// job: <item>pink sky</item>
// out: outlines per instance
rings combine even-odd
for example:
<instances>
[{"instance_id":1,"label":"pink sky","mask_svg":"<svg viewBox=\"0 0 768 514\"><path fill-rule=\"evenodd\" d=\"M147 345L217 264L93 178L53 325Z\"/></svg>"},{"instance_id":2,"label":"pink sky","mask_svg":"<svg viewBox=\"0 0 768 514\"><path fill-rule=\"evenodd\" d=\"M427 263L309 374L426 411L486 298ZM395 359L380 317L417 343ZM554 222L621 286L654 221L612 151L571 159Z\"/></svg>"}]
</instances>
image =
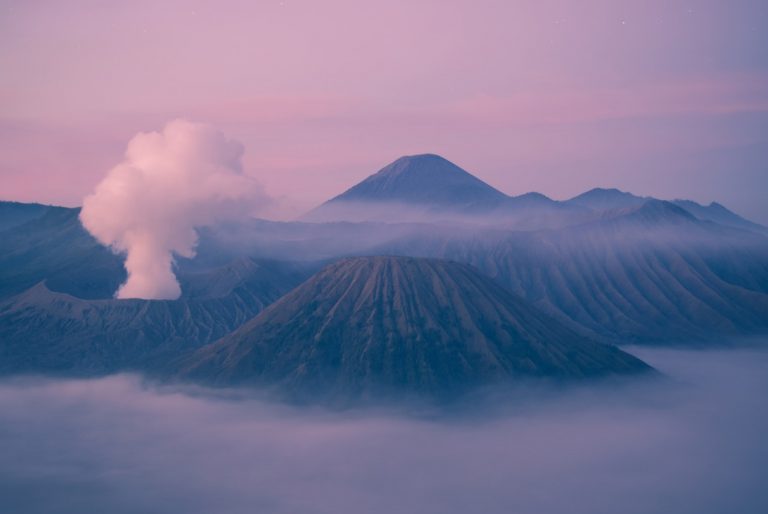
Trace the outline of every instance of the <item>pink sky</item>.
<instances>
[{"instance_id":1,"label":"pink sky","mask_svg":"<svg viewBox=\"0 0 768 514\"><path fill-rule=\"evenodd\" d=\"M128 140L139 131L157 130L176 116L211 123L246 145L245 166L279 202L274 216L288 218L343 190L399 156L425 152L440 153L510 195L534 190L562 199L596 186L615 187L666 198L686 197L705 202L717 200L758 221L768 224L768 64L767 2L761 1L428 1L169 1L99 2L98 1L0 1L0 198L76 205L121 157Z\"/></svg>"}]
</instances>

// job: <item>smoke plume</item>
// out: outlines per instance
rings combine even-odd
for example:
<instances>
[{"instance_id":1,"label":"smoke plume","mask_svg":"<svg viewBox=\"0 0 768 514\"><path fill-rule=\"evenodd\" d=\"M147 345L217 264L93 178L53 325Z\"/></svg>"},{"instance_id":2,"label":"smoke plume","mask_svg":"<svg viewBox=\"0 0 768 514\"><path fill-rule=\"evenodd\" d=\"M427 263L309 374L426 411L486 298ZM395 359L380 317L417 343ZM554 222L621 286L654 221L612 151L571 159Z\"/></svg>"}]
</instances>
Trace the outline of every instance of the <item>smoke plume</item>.
<instances>
[{"instance_id":1,"label":"smoke plume","mask_svg":"<svg viewBox=\"0 0 768 514\"><path fill-rule=\"evenodd\" d=\"M102 243L126 254L125 266L129 277L115 295L119 298L173 299L180 297L180 286L173 272L174 256L193 257L198 237L195 228L250 213L265 200L258 183L242 173L241 161L243 146L208 125L181 120L168 122L161 132L140 133L129 142L124 161L111 169L92 194L84 199L80 218L85 228Z\"/></svg>"}]
</instances>

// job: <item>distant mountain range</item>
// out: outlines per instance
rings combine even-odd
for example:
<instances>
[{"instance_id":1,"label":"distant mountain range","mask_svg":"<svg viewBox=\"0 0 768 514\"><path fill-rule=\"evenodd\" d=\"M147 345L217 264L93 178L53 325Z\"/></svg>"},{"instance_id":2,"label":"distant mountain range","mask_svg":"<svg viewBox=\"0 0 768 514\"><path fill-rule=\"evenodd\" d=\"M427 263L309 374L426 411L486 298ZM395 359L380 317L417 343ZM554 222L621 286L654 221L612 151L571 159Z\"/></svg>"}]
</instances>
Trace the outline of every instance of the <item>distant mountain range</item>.
<instances>
[{"instance_id":1,"label":"distant mountain range","mask_svg":"<svg viewBox=\"0 0 768 514\"><path fill-rule=\"evenodd\" d=\"M615 189L608 189L596 188L570 199L567 203L589 208L595 211L607 211L619 209L628 209L641 206L645 202L656 199L649 197L641 197ZM690 200L675 199L670 202L686 211L700 220L716 222L723 225L766 232L766 227L750 221L732 212L717 202L713 202L706 206L702 205Z\"/></svg>"},{"instance_id":2,"label":"distant mountain range","mask_svg":"<svg viewBox=\"0 0 768 514\"><path fill-rule=\"evenodd\" d=\"M571 216L572 221L587 218L587 209L554 201L538 193L530 193L515 197L510 197L447 160L437 155L427 154L400 158L341 194L331 199L303 216L301 220L314 222L333 221L438 222L497 222L502 221L541 226L562 222L565 216Z\"/></svg>"},{"instance_id":3,"label":"distant mountain range","mask_svg":"<svg viewBox=\"0 0 768 514\"><path fill-rule=\"evenodd\" d=\"M400 257L361 257L342 260L325 268L230 335L196 352L183 366L183 376L221 385L254 384L276 387L299 397L322 395L331 401L343 403L400 391L420 392L435 397L461 393L471 386L503 383L526 377L581 378L649 371L648 365L614 347L594 342L567 328L466 265L441 260Z\"/></svg>"},{"instance_id":4,"label":"distant mountain range","mask_svg":"<svg viewBox=\"0 0 768 514\"><path fill-rule=\"evenodd\" d=\"M361 182L304 215L301 220L314 222L345 221L421 222L458 221L484 222L493 224L504 223L522 229L535 229L568 226L590 221L607 211L636 207L653 198L644 198L614 189L594 189L565 201L555 201L540 193L532 192L517 196L508 196L442 157L430 154L401 157ZM673 200L672 202L702 220L715 222L730 226L766 231L764 227L743 218L716 203L705 206L689 200Z\"/></svg>"},{"instance_id":5,"label":"distant mountain range","mask_svg":"<svg viewBox=\"0 0 768 514\"><path fill-rule=\"evenodd\" d=\"M301 395L314 389L331 398L360 398L386 388L438 397L487 380L513 381L519 376L578 377L638 370L637 363L608 344L707 344L768 333L768 230L715 203L706 206L685 200L664 201L609 189L595 189L561 203L534 192L511 198L438 156L427 155L402 158L293 223L250 219L201 230L197 257L175 263L183 297L175 301L114 300L113 294L125 279L122 257L101 246L80 226L77 209L0 201L0 373L102 374L126 369L175 374L182 362L185 376L215 384L262 383Z\"/></svg>"}]
</instances>

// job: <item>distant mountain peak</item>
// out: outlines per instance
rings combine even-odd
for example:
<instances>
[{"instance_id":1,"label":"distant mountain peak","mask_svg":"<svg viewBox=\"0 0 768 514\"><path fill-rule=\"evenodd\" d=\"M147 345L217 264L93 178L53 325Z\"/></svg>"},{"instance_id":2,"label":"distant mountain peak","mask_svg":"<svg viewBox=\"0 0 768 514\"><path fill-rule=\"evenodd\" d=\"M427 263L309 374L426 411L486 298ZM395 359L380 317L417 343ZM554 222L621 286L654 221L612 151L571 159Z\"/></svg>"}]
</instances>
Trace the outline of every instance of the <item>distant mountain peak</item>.
<instances>
[{"instance_id":1,"label":"distant mountain peak","mask_svg":"<svg viewBox=\"0 0 768 514\"><path fill-rule=\"evenodd\" d=\"M448 172L459 171L467 173L449 160L437 154L429 153L422 154L405 155L398 158L377 172L377 174L382 173L391 173L397 171L413 171L412 165L416 167L431 164L443 166L436 171Z\"/></svg>"},{"instance_id":2,"label":"distant mountain peak","mask_svg":"<svg viewBox=\"0 0 768 514\"><path fill-rule=\"evenodd\" d=\"M537 192L529 192L517 196L514 198L523 199L531 199L547 201L554 201L547 196L541 193Z\"/></svg>"},{"instance_id":3,"label":"distant mountain peak","mask_svg":"<svg viewBox=\"0 0 768 514\"><path fill-rule=\"evenodd\" d=\"M594 188L566 201L570 204L585 207L596 210L602 210L621 209L641 205L646 199L627 192L622 191L616 188Z\"/></svg>"},{"instance_id":4,"label":"distant mountain peak","mask_svg":"<svg viewBox=\"0 0 768 514\"><path fill-rule=\"evenodd\" d=\"M427 204L431 205L462 204L489 199L500 200L507 197L504 194L443 157L433 154L421 154L410 156L402 156L329 202L369 200Z\"/></svg>"},{"instance_id":5,"label":"distant mountain peak","mask_svg":"<svg viewBox=\"0 0 768 514\"><path fill-rule=\"evenodd\" d=\"M699 220L685 209L669 201L654 199L647 199L639 207L632 208L626 213L626 217L632 220L655 225L689 223L694 223Z\"/></svg>"},{"instance_id":6,"label":"distant mountain peak","mask_svg":"<svg viewBox=\"0 0 768 514\"><path fill-rule=\"evenodd\" d=\"M621 190L617 188L606 188L596 187L582 194L584 195L595 195L599 194L608 195L619 195L626 196L628 195L633 196L632 194Z\"/></svg>"},{"instance_id":7,"label":"distant mountain peak","mask_svg":"<svg viewBox=\"0 0 768 514\"><path fill-rule=\"evenodd\" d=\"M768 230L763 226L748 220L738 215L721 204L717 202L713 201L708 205L703 205L691 200L679 199L674 199L672 203L688 212L700 220L711 221L722 225L729 226L766 233Z\"/></svg>"},{"instance_id":8,"label":"distant mountain peak","mask_svg":"<svg viewBox=\"0 0 768 514\"><path fill-rule=\"evenodd\" d=\"M522 207L541 206L552 206L557 205L561 207L568 207L563 204L554 200L543 194L538 192L529 192L516 196L510 198L514 202L509 202L518 208Z\"/></svg>"},{"instance_id":9,"label":"distant mountain peak","mask_svg":"<svg viewBox=\"0 0 768 514\"><path fill-rule=\"evenodd\" d=\"M400 157L364 180L305 215L305 219L316 221L375 219L389 219L404 214L403 208L413 210L417 215L426 212L463 212L488 209L506 202L509 197L455 164L436 154L420 154Z\"/></svg>"},{"instance_id":10,"label":"distant mountain peak","mask_svg":"<svg viewBox=\"0 0 768 514\"><path fill-rule=\"evenodd\" d=\"M556 201L538 192L531 192L512 197L498 190L446 159L436 154L419 154L401 157L347 190L304 215L302 220L315 222L344 221L414 222L464 222L486 224L501 224L523 228L549 228L553 226L574 224L587 219L591 213L591 209L578 205Z\"/></svg>"}]
</instances>

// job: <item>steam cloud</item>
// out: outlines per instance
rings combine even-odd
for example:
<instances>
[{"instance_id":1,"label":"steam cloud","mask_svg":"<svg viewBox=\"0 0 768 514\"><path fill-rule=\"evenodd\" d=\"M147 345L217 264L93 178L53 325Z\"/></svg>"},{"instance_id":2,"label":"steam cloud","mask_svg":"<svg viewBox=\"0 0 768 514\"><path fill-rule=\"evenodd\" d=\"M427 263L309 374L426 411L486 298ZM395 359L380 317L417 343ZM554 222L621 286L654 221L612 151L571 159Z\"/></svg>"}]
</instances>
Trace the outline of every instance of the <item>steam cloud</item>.
<instances>
[{"instance_id":1,"label":"steam cloud","mask_svg":"<svg viewBox=\"0 0 768 514\"><path fill-rule=\"evenodd\" d=\"M180 297L180 287L173 271L174 255L193 258L198 237L195 228L246 215L266 200L257 182L242 174L241 158L244 150L242 145L208 125L181 120L168 122L162 132L140 133L129 142L124 161L111 170L91 195L84 199L80 219L86 229L102 243L126 254L125 266L129 277L115 295L119 298L173 299Z\"/></svg>"}]
</instances>

